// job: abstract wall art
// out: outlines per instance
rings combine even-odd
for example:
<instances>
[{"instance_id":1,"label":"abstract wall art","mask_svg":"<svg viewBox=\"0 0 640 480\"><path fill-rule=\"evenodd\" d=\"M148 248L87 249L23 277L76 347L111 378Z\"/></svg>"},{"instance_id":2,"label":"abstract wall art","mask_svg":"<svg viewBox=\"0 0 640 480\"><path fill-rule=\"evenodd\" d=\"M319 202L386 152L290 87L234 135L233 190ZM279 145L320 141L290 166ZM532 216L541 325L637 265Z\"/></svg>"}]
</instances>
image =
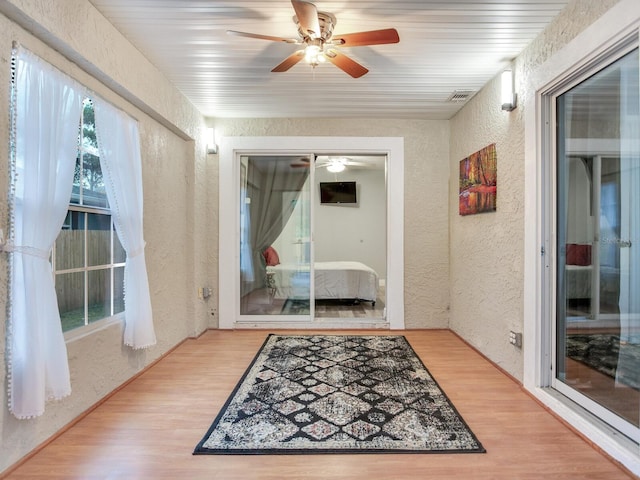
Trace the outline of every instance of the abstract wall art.
<instances>
[{"instance_id":1,"label":"abstract wall art","mask_svg":"<svg viewBox=\"0 0 640 480\"><path fill-rule=\"evenodd\" d=\"M470 215L485 212L496 211L497 183L497 157L495 144L491 144L477 152L472 154L460 161L459 190L459 215Z\"/></svg>"}]
</instances>

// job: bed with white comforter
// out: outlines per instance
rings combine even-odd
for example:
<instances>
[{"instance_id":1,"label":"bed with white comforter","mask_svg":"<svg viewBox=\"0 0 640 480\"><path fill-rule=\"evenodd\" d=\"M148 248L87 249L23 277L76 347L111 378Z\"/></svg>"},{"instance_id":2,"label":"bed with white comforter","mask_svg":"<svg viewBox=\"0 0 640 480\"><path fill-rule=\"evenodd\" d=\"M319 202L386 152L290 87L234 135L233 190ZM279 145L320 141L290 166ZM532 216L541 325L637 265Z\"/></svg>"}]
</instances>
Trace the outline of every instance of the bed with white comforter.
<instances>
[{"instance_id":1,"label":"bed with white comforter","mask_svg":"<svg viewBox=\"0 0 640 480\"><path fill-rule=\"evenodd\" d=\"M314 290L316 299L349 299L376 302L379 279L378 274L372 268L360 262L352 261L331 261L329 262L316 262L314 272ZM275 266L267 266L270 287L274 290L275 298L303 299L309 298L309 266L302 266L295 264L280 264Z\"/></svg>"}]
</instances>

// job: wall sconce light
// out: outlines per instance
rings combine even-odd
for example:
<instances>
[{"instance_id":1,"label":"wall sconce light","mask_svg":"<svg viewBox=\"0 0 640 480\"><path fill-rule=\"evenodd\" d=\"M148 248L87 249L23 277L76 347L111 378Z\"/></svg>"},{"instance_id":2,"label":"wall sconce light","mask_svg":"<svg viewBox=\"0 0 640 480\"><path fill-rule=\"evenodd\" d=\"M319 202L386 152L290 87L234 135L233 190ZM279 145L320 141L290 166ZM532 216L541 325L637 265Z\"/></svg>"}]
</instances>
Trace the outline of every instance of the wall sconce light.
<instances>
[{"instance_id":1,"label":"wall sconce light","mask_svg":"<svg viewBox=\"0 0 640 480\"><path fill-rule=\"evenodd\" d=\"M502 91L501 96L502 110L509 111L513 111L516 107L516 102L517 98L514 89L513 74L511 70L505 70L502 74Z\"/></svg>"},{"instance_id":2,"label":"wall sconce light","mask_svg":"<svg viewBox=\"0 0 640 480\"><path fill-rule=\"evenodd\" d=\"M207 128L206 133L206 144L207 154L217 154L218 152L218 147L215 141L215 135L214 128Z\"/></svg>"}]
</instances>

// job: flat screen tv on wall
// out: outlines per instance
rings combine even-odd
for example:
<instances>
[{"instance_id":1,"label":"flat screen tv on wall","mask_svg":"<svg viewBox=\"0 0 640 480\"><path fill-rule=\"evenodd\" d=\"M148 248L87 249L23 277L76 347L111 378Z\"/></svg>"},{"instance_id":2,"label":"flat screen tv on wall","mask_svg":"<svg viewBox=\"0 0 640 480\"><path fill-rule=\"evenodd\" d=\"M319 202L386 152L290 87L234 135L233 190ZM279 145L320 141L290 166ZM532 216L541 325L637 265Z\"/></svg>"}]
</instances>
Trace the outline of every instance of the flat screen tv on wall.
<instances>
[{"instance_id":1,"label":"flat screen tv on wall","mask_svg":"<svg viewBox=\"0 0 640 480\"><path fill-rule=\"evenodd\" d=\"M320 182L320 200L322 204L357 204L356 181L346 181L344 182Z\"/></svg>"}]
</instances>

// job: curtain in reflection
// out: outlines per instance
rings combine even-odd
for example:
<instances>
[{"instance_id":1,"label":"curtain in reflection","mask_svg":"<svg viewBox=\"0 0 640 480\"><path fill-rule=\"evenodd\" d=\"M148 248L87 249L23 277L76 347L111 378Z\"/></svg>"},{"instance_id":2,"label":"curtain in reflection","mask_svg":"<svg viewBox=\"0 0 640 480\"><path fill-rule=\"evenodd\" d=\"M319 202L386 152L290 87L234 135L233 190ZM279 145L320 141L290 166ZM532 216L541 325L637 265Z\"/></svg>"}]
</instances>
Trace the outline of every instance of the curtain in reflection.
<instances>
[{"instance_id":1,"label":"curtain in reflection","mask_svg":"<svg viewBox=\"0 0 640 480\"><path fill-rule=\"evenodd\" d=\"M242 165L241 189L240 202L240 268L242 286L251 284L255 279L254 272L250 241L251 237L250 212L248 200L249 200L247 189L246 176L246 165ZM242 294L247 293L243 291Z\"/></svg>"},{"instance_id":2,"label":"curtain in reflection","mask_svg":"<svg viewBox=\"0 0 640 480\"><path fill-rule=\"evenodd\" d=\"M243 295L255 289L264 287L266 282L266 265L263 255L264 250L272 244L279 236L295 208L296 202L309 174L309 168L299 168L295 169L290 166L291 157L253 157L249 159L247 173L248 181L247 192L250 199L248 206L248 235L250 239L251 251L251 258L253 266L253 279L243 278L241 295ZM286 191L289 201L285 202L283 197ZM294 193L295 197L292 201L290 193Z\"/></svg>"},{"instance_id":3,"label":"curtain in reflection","mask_svg":"<svg viewBox=\"0 0 640 480\"><path fill-rule=\"evenodd\" d=\"M619 241L620 251L620 295L619 299L620 315L620 348L616 380L622 383L627 383L625 377L635 375L639 367L637 359L630 352L640 344L640 174L640 118L639 77L638 54L626 58L621 70L621 86L620 91L621 119L620 123L621 145L620 171L621 193L620 237Z\"/></svg>"}]
</instances>

